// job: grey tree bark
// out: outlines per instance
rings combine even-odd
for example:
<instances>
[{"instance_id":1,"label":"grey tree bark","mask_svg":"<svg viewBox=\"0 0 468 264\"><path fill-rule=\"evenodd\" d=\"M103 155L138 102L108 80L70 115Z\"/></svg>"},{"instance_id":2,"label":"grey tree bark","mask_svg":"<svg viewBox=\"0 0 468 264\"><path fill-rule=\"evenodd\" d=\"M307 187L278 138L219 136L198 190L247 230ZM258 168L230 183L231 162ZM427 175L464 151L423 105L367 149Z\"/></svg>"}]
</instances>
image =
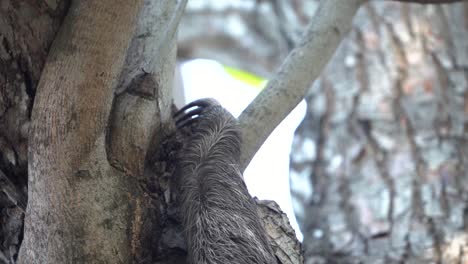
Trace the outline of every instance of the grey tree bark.
<instances>
[{"instance_id":1,"label":"grey tree bark","mask_svg":"<svg viewBox=\"0 0 468 264\"><path fill-rule=\"evenodd\" d=\"M150 137L154 134L161 135L150 122L134 122L136 136L132 146L139 147L141 151L137 153L132 149L127 149L130 155L119 156L121 160L115 158L115 148L108 147L126 143L112 126L124 107L121 100L149 100L156 104L168 105L169 97L147 98L129 88L123 92L136 96L113 102L118 78L123 74L122 67L134 33L143 22L138 19L144 2L79 1L72 3L51 47L38 85L31 117L31 124L29 140L28 169L29 174L28 203L25 221L24 238L19 256L19 263L126 263L143 259L142 234L143 225L151 200L139 181ZM155 72L151 71L146 76L145 82L157 83L159 90L171 90L171 78L163 78L153 81ZM170 114L154 117L162 127L170 121ZM162 71L170 71L175 59L173 55L167 59L167 67L158 67ZM156 119L166 116L166 121ZM111 8L115 3L119 8ZM155 90L155 85L149 89Z\"/></svg>"},{"instance_id":2,"label":"grey tree bark","mask_svg":"<svg viewBox=\"0 0 468 264\"><path fill-rule=\"evenodd\" d=\"M1 262L15 263L18 247L22 241L19 263L120 263L152 261L158 245L155 227L160 229L161 221L158 217L159 193L147 190L154 177L144 175L147 151L152 142L163 138L171 123L170 107L173 69L175 58L175 44L173 35L163 36L167 47L171 47L166 53L165 62L147 64L155 58L144 45L156 46L155 40L163 39L158 32L167 33L167 26L176 6L173 1L119 3L102 1L75 1L71 5L66 1L38 4L34 1L3 1L1 7L2 50L1 65L2 118L6 133L2 138L8 148L2 148L2 195ZM26 215L24 235L21 231L25 200L26 164L29 172L28 205ZM125 118L126 129L133 128L133 137L128 139L125 129L111 129L116 122L122 122L122 114ZM123 63L140 70L136 73L122 70ZM142 49L146 54L136 57L141 59L135 63L135 56ZM123 155L120 151L122 145L130 146ZM28 125L32 121L28 147ZM128 87L121 88L121 82ZM29 155L25 152L29 146ZM145 12L152 12L150 17Z\"/></svg>"},{"instance_id":3,"label":"grey tree bark","mask_svg":"<svg viewBox=\"0 0 468 264\"><path fill-rule=\"evenodd\" d=\"M68 8L69 1L52 1L41 3L34 1L17 3L16 1L2 1L0 5L0 156L0 217L0 263L11 263L17 256L20 243L23 236L22 231L27 198L28 134L31 112L38 82L51 44Z\"/></svg>"},{"instance_id":4,"label":"grey tree bark","mask_svg":"<svg viewBox=\"0 0 468 264\"><path fill-rule=\"evenodd\" d=\"M296 215L304 235L305 258L334 263L463 263L467 261L467 182L466 135L468 40L468 2L448 5L430 6L392 3L370 3L358 13L352 30L307 96L308 110L305 119L296 132L291 159L291 183Z\"/></svg>"}]
</instances>

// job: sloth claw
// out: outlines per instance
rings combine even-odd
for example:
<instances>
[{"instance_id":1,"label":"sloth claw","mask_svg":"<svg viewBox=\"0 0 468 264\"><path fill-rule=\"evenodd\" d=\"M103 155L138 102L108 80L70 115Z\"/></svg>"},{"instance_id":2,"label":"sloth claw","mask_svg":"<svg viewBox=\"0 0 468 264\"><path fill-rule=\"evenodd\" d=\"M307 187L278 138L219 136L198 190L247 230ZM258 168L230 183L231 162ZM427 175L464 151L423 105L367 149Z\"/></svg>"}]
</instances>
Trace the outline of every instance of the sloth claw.
<instances>
[{"instance_id":1,"label":"sloth claw","mask_svg":"<svg viewBox=\"0 0 468 264\"><path fill-rule=\"evenodd\" d=\"M191 124L196 121L199 116L203 113L205 109L214 105L220 104L215 100L210 98L205 98L203 99L199 99L192 102L186 105L179 110L174 115L175 122L178 129L186 126Z\"/></svg>"}]
</instances>

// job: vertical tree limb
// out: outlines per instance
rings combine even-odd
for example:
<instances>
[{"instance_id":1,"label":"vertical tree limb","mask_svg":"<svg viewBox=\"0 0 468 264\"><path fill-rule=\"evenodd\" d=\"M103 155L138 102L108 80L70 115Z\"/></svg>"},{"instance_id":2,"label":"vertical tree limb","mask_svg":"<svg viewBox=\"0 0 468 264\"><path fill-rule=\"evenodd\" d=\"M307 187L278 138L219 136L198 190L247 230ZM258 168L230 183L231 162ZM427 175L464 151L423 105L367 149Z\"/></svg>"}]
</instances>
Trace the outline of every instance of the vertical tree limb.
<instances>
[{"instance_id":1,"label":"vertical tree limb","mask_svg":"<svg viewBox=\"0 0 468 264\"><path fill-rule=\"evenodd\" d=\"M154 133L159 140L163 137L162 133L165 128L160 126L172 121L171 111L173 71L175 67L175 56L176 44L174 36L186 4L186 0L180 2L177 6L173 0L160 1L156 2L149 0L144 0L144 7L138 16L139 20L135 34L130 45L116 91L116 99L113 106L107 145L109 160L113 166L131 175L142 176L144 169L146 156L149 146L156 146L158 142L151 142Z\"/></svg>"},{"instance_id":2,"label":"vertical tree limb","mask_svg":"<svg viewBox=\"0 0 468 264\"><path fill-rule=\"evenodd\" d=\"M127 199L132 192L126 176L119 174L108 165L104 147L104 141L114 89L124 60L126 52L135 28L136 18L143 1L125 1L93 0L91 1L74 1L52 46L39 83L32 115L32 127L30 133L29 158L29 201L25 222L25 235L20 254L19 263L128 263L130 254L127 227L131 217Z\"/></svg>"}]
</instances>

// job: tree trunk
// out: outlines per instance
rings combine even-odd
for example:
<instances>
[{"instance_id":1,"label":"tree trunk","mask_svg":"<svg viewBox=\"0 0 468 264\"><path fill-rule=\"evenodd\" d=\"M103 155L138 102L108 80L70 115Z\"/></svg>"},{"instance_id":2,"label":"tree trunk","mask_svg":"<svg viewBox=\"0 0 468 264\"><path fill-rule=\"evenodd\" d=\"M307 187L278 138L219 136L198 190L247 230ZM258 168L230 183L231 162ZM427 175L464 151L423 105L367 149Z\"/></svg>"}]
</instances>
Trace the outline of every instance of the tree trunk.
<instances>
[{"instance_id":1,"label":"tree trunk","mask_svg":"<svg viewBox=\"0 0 468 264\"><path fill-rule=\"evenodd\" d=\"M55 32L66 10L66 2L56 7L10 3L6 3L1 9L8 21L2 21L2 36L6 36L2 43L2 82L2 92L8 95L24 86L25 93L15 93L17 102L4 102L5 116L11 119L21 117L28 120L17 126L6 123L8 135L26 136L31 101L35 98L29 148L29 199L24 237L19 261L23 263L111 263L151 261L153 241L152 228L158 227L157 210L148 208L160 207L147 189L150 179L144 172L147 151L151 142L160 141L170 119L170 96L175 55L173 36L166 37L167 28L160 26L167 24L176 4L171 1L154 3L140 1L133 3L117 3L119 9L114 7L115 2L97 1L78 1L72 5L48 54L47 64L41 69ZM25 183L26 165L26 153L20 152L18 141L26 147L26 143L12 137L1 142L11 142L13 157L23 161L9 160L8 149L2 151L3 159L11 163L2 166L2 179L12 188L1 188L11 203L22 205L20 186ZM13 263L21 236L12 225L21 226L22 213L20 208L2 208L2 243L9 247L2 250L1 261ZM147 40L151 37L143 37L141 32L162 38L170 48L164 58L164 66L153 64L148 67L149 58L135 62L135 53L152 49L144 47L145 41L132 41L134 34L140 34L135 38ZM133 128L134 136L128 140L125 129L110 129L117 123ZM126 65L139 69L139 73L125 71L122 66L126 59ZM128 110L130 104L133 113L145 112L136 119L131 117ZM23 50L15 51L15 42L26 45ZM35 86L41 70L42 74L36 97ZM10 76L20 76L20 80L13 84ZM36 29L37 41L31 35L30 29ZM118 85L119 91L116 101L113 94ZM126 145L131 145L123 154L120 149ZM139 15L153 10L153 16ZM24 112L12 112L17 108ZM29 68L38 70L29 73ZM20 57L33 58L29 61ZM127 122L123 123L122 114Z\"/></svg>"},{"instance_id":2,"label":"tree trunk","mask_svg":"<svg viewBox=\"0 0 468 264\"><path fill-rule=\"evenodd\" d=\"M26 215L24 237L19 259L19 263L86 263L95 262L110 263L127 262L131 259L134 248L130 247L134 230L128 229L137 217L136 201L140 195L132 178L108 164L105 145L107 122L109 118L113 97L113 89L119 76L135 26L142 1L134 2L130 4L125 1L81 1L73 2L51 48L39 82L32 112L28 161L29 181L28 195L29 199ZM109 6L116 4L121 7L110 11Z\"/></svg>"},{"instance_id":3,"label":"tree trunk","mask_svg":"<svg viewBox=\"0 0 468 264\"><path fill-rule=\"evenodd\" d=\"M468 41L468 2L449 5L429 6L393 3L371 3L358 13L354 28L348 39L344 41L318 82L314 85L307 99L309 107L306 118L296 132L291 161L291 179L292 193L296 201L296 214L303 232L307 259L321 259L328 263L463 263L467 261L466 219L468 185L466 179L467 157L466 137Z\"/></svg>"},{"instance_id":4,"label":"tree trunk","mask_svg":"<svg viewBox=\"0 0 468 264\"><path fill-rule=\"evenodd\" d=\"M0 7L0 188L0 263L12 263L17 256L22 236L22 229L27 197L28 134L31 111L39 79L51 44L62 21L68 7L69 1L48 1L44 2L30 1L11 1L7 0L1 2Z\"/></svg>"}]
</instances>

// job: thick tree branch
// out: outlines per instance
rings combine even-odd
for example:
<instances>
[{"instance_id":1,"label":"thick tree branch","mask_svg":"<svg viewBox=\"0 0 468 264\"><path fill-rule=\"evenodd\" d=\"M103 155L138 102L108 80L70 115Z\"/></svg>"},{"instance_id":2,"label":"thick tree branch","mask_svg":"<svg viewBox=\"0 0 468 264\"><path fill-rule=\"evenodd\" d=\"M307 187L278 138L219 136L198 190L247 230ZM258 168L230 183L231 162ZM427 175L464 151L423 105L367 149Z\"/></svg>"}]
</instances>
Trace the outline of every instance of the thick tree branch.
<instances>
[{"instance_id":1,"label":"thick tree branch","mask_svg":"<svg viewBox=\"0 0 468 264\"><path fill-rule=\"evenodd\" d=\"M30 132L29 157L29 199L25 222L24 240L20 252L19 263L130 263L129 233L126 228L132 220L132 209L129 204L129 198L132 194L132 182L123 174L112 169L107 162L104 143L114 90L125 59L125 55L136 26L137 15L144 1L127 1L93 0L91 1L74 1L52 45L40 79L32 113L32 124Z\"/></svg>"},{"instance_id":2,"label":"thick tree branch","mask_svg":"<svg viewBox=\"0 0 468 264\"><path fill-rule=\"evenodd\" d=\"M150 0L143 0L144 4L138 15L138 23L125 59L124 67L120 75L109 123L106 145L107 156L112 167L131 177L131 182L138 182L140 188L135 188L129 200L132 208L134 208L131 229L132 252L135 263L149 263L158 246L154 241L161 228L159 215L165 214L154 208L164 208L163 201L154 198L154 193L148 191L148 186L152 186L152 190L159 189L154 187L156 177L161 177L162 173L152 171L148 174L148 164L155 165L149 161L150 157L154 159L155 148L161 145L161 140L173 125L171 111L173 81L176 53L175 33L184 10L187 0L180 0L178 4L173 0L154 1Z\"/></svg>"},{"instance_id":3,"label":"thick tree branch","mask_svg":"<svg viewBox=\"0 0 468 264\"><path fill-rule=\"evenodd\" d=\"M157 135L157 139L161 139L161 123L166 124L171 121L172 85L172 78L160 78L164 76L172 76L175 60L175 40L174 36L185 7L187 0L181 0L177 6L173 0L157 1L145 0L144 8L140 11L138 25L127 54L124 66L116 92L117 95L113 107L107 144L108 156L111 164L116 168L134 176L142 176L145 164L145 159L149 146L155 146L151 142L153 135Z\"/></svg>"},{"instance_id":4,"label":"thick tree branch","mask_svg":"<svg viewBox=\"0 0 468 264\"><path fill-rule=\"evenodd\" d=\"M164 1L156 3L149 0L145 0L145 8L140 11L139 18L138 27L129 49L123 71L120 77L119 84L117 88L117 94L121 93L127 89L131 82L135 81L135 76L140 75L145 72L150 74L159 68L159 64L167 58L174 46L171 41L174 37L188 1L189 0L180 0L176 7L172 1ZM165 17L171 16L169 22Z\"/></svg>"},{"instance_id":5,"label":"thick tree branch","mask_svg":"<svg viewBox=\"0 0 468 264\"><path fill-rule=\"evenodd\" d=\"M287 57L273 79L269 81L267 86L244 111L239 118L244 141L241 162L242 170L246 167L256 152L276 126L281 122L304 97L311 84L319 75L331 57L341 41L351 28L353 16L365 0L328 0L322 2L315 15L305 32L299 44Z\"/></svg>"}]
</instances>

